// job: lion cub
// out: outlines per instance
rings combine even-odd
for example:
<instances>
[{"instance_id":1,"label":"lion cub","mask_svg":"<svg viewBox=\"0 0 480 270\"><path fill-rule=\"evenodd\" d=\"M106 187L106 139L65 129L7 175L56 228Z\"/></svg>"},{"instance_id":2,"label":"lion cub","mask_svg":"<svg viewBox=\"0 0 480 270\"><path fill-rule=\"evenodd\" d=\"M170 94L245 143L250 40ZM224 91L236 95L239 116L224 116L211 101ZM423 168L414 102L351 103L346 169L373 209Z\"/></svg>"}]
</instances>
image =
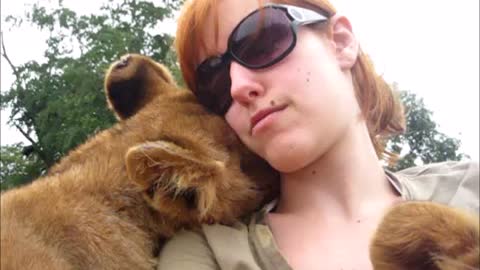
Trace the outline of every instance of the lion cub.
<instances>
[{"instance_id":1,"label":"lion cub","mask_svg":"<svg viewBox=\"0 0 480 270\"><path fill-rule=\"evenodd\" d=\"M480 266L480 228L478 215L458 209L432 202L418 202L407 202L396 205L385 215L371 243L370 250L371 260L375 270L478 270Z\"/></svg>"},{"instance_id":2,"label":"lion cub","mask_svg":"<svg viewBox=\"0 0 480 270\"><path fill-rule=\"evenodd\" d=\"M198 104L191 92L178 89L167 69L146 57L131 54L124 57L110 67L105 80L105 88L110 107L114 110L119 120L118 124L96 135L73 151L50 170L49 174L26 186L9 191L1 195L1 269L154 269L155 257L163 240L182 227L192 228L203 222L232 222L237 218L252 211L259 205L276 195L278 175L269 165L246 149L221 117L211 114Z\"/></svg>"}]
</instances>

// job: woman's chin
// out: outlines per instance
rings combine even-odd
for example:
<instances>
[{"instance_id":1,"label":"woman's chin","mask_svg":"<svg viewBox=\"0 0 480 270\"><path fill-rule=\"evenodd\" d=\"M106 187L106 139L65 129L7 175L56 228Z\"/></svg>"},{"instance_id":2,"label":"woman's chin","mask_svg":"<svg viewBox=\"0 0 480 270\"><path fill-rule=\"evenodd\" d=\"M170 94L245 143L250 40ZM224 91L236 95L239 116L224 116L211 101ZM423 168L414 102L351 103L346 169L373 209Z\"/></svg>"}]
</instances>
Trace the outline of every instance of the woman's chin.
<instances>
[{"instance_id":1,"label":"woman's chin","mask_svg":"<svg viewBox=\"0 0 480 270\"><path fill-rule=\"evenodd\" d=\"M305 152L299 153L302 151L288 151L288 153L281 151L271 151L274 153L269 153L265 158L273 168L282 173L292 173L296 171L300 170L305 167L309 164L309 158L305 154Z\"/></svg>"},{"instance_id":2,"label":"woman's chin","mask_svg":"<svg viewBox=\"0 0 480 270\"><path fill-rule=\"evenodd\" d=\"M293 140L292 136L282 138L282 140L275 138L266 145L262 154L260 154L273 168L282 173L293 173L309 167L325 154L332 145L331 141L325 139L316 141L314 136L304 136L300 133L296 133ZM317 142L321 140L321 144Z\"/></svg>"}]
</instances>

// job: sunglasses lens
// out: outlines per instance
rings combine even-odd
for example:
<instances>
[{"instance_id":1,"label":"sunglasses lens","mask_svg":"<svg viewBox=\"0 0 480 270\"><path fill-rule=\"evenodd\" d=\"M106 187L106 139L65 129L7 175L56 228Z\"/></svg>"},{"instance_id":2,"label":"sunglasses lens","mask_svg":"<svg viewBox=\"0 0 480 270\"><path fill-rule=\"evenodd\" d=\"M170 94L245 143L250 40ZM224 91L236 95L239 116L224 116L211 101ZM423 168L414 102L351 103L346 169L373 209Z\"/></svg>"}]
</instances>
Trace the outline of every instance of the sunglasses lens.
<instances>
[{"instance_id":1,"label":"sunglasses lens","mask_svg":"<svg viewBox=\"0 0 480 270\"><path fill-rule=\"evenodd\" d=\"M295 43L295 39L290 20L284 11L276 8L264 8L253 13L242 21L232 33L229 40L230 55L243 65L252 68L257 68L266 67L277 62L285 56ZM205 60L197 69L197 88L195 93L200 103L216 114L223 115L227 112L232 102L232 98L230 92L231 85L230 72L230 60L223 57L215 57Z\"/></svg>"},{"instance_id":2,"label":"sunglasses lens","mask_svg":"<svg viewBox=\"0 0 480 270\"><path fill-rule=\"evenodd\" d=\"M232 34L230 38L230 47L232 55L240 62L245 65L252 68L259 67L265 67L276 62L284 56L294 43L294 34L290 24L290 20L282 9L274 8L264 8L252 14L241 23Z\"/></svg>"},{"instance_id":3,"label":"sunglasses lens","mask_svg":"<svg viewBox=\"0 0 480 270\"><path fill-rule=\"evenodd\" d=\"M200 103L214 113L220 115L224 115L228 110L231 104L232 100L230 93L231 81L229 72L230 68L230 64L225 62L222 58L214 58L202 63L197 69L197 88L195 93Z\"/></svg>"}]
</instances>

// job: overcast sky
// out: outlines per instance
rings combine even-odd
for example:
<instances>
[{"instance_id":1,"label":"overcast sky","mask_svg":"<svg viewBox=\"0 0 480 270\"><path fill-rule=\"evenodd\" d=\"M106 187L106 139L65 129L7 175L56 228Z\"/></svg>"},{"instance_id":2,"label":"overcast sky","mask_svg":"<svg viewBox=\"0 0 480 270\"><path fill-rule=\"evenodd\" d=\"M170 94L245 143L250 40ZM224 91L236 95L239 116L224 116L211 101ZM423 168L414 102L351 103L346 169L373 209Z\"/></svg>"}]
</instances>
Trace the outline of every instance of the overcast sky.
<instances>
[{"instance_id":1,"label":"overcast sky","mask_svg":"<svg viewBox=\"0 0 480 270\"><path fill-rule=\"evenodd\" d=\"M448 135L462 140L462 151L470 155L473 160L479 160L479 0L473 0L348 0L332 0L338 11L350 18L354 31L359 38L363 48L372 58L378 71L390 82L397 82L401 89L413 91L423 98L427 108L433 111L433 118L440 126L440 130ZM20 30L11 31L5 27L4 19L6 15L13 14L21 15L34 1L24 0L1 0L2 29L5 38L6 50L12 61L17 65L32 59L40 60L46 47L43 35L33 28L25 27ZM22 135L5 125L9 112L1 111L1 145L9 144L20 140ZM96 12L101 1L89 0L80 1L64 0L67 6L82 14ZM8 65L2 56L1 61L1 88L3 92L8 89L14 78ZM163 31L174 32L174 22L160 26Z\"/></svg>"}]
</instances>

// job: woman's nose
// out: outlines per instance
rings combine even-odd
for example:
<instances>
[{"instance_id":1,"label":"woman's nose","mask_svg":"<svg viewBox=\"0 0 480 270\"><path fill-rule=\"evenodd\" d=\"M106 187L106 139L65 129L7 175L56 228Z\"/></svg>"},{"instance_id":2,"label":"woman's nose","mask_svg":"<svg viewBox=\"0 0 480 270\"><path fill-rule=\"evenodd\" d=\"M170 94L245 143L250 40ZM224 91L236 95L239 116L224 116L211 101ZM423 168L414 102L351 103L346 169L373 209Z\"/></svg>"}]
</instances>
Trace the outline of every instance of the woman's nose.
<instances>
[{"instance_id":1,"label":"woman's nose","mask_svg":"<svg viewBox=\"0 0 480 270\"><path fill-rule=\"evenodd\" d=\"M264 94L264 88L259 82L258 78L258 74L253 70L247 68L233 61L230 67L231 89L231 95L234 100L243 104L246 104L250 102L254 99Z\"/></svg>"}]
</instances>

